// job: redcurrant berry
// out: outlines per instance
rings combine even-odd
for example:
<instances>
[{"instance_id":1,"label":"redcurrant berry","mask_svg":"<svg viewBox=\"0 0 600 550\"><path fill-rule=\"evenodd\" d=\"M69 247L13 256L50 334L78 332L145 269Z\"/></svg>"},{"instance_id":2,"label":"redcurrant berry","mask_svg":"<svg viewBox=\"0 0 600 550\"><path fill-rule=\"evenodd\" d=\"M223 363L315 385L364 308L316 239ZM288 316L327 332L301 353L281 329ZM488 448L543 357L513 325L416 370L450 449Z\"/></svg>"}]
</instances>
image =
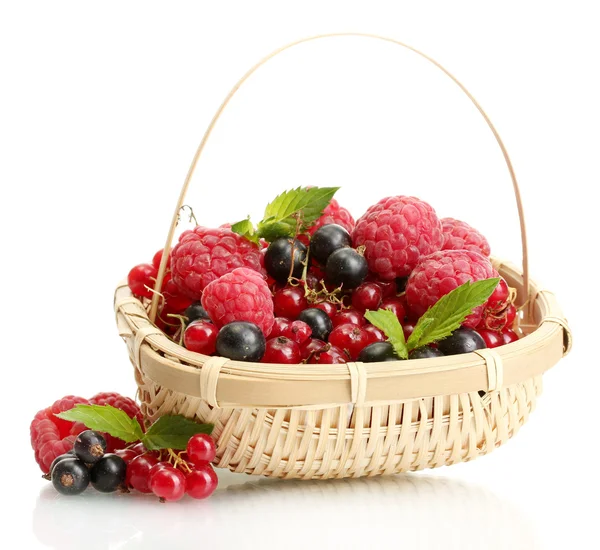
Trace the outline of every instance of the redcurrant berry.
<instances>
[{"instance_id":1,"label":"redcurrant berry","mask_svg":"<svg viewBox=\"0 0 600 550\"><path fill-rule=\"evenodd\" d=\"M216 341L219 330L215 325L206 321L193 321L186 329L184 333L184 344L186 348L191 351L208 355L214 354L216 350Z\"/></svg>"},{"instance_id":2,"label":"redcurrant berry","mask_svg":"<svg viewBox=\"0 0 600 550\"><path fill-rule=\"evenodd\" d=\"M156 268L150 264L140 264L131 269L128 275L128 284L133 294L141 297L151 298L153 294L152 291L158 273Z\"/></svg>"},{"instance_id":3,"label":"redcurrant berry","mask_svg":"<svg viewBox=\"0 0 600 550\"><path fill-rule=\"evenodd\" d=\"M333 323L334 327L344 324L351 324L359 326L363 326L366 322L364 315L358 311L350 309L348 310L344 310L336 314L336 315L333 319Z\"/></svg>"},{"instance_id":4,"label":"redcurrant berry","mask_svg":"<svg viewBox=\"0 0 600 550\"><path fill-rule=\"evenodd\" d=\"M517 333L513 330L509 328L506 328L501 332L503 339L505 345L519 340L519 337Z\"/></svg>"},{"instance_id":5,"label":"redcurrant berry","mask_svg":"<svg viewBox=\"0 0 600 550\"><path fill-rule=\"evenodd\" d=\"M162 259L164 251L162 248L161 250L157 251L154 256L152 261L152 265L158 270L160 266ZM169 262L167 262L167 270L169 267Z\"/></svg>"},{"instance_id":6,"label":"redcurrant berry","mask_svg":"<svg viewBox=\"0 0 600 550\"><path fill-rule=\"evenodd\" d=\"M210 463L216 458L216 446L213 438L207 434L196 434L189 439L186 450L189 459L197 466L201 465L203 463Z\"/></svg>"},{"instance_id":7,"label":"redcurrant berry","mask_svg":"<svg viewBox=\"0 0 600 550\"><path fill-rule=\"evenodd\" d=\"M404 305L403 300L396 298L390 298L383 301L380 306L381 309L387 309L393 312L401 323L405 322L406 312Z\"/></svg>"},{"instance_id":8,"label":"redcurrant berry","mask_svg":"<svg viewBox=\"0 0 600 550\"><path fill-rule=\"evenodd\" d=\"M312 329L307 323L297 320L292 322L288 330L286 331L285 336L292 340L300 345L309 339L312 334Z\"/></svg>"},{"instance_id":9,"label":"redcurrant berry","mask_svg":"<svg viewBox=\"0 0 600 550\"><path fill-rule=\"evenodd\" d=\"M493 313L499 312L506 308L508 304L510 293L509 288L506 281L502 278L501 278L498 284L489 298L486 304L486 309Z\"/></svg>"},{"instance_id":10,"label":"redcurrant berry","mask_svg":"<svg viewBox=\"0 0 600 550\"><path fill-rule=\"evenodd\" d=\"M179 289L171 278L167 282L162 284L162 293L165 299L164 309L170 313L178 313L182 312L191 305L192 301L188 298L181 295Z\"/></svg>"},{"instance_id":11,"label":"redcurrant berry","mask_svg":"<svg viewBox=\"0 0 600 550\"><path fill-rule=\"evenodd\" d=\"M152 454L143 454L133 459L128 465L126 473L126 481L127 485L143 493L148 493L152 492L148 485L148 476L151 469L158 461Z\"/></svg>"},{"instance_id":12,"label":"redcurrant berry","mask_svg":"<svg viewBox=\"0 0 600 550\"><path fill-rule=\"evenodd\" d=\"M409 322L404 322L402 325L404 336L406 341L407 341L414 330L415 326L413 323Z\"/></svg>"},{"instance_id":13,"label":"redcurrant berry","mask_svg":"<svg viewBox=\"0 0 600 550\"><path fill-rule=\"evenodd\" d=\"M211 495L217 487L218 483L218 477L214 470L210 464L204 464L187 474L186 479L186 491L189 496L196 499L204 499Z\"/></svg>"},{"instance_id":14,"label":"redcurrant berry","mask_svg":"<svg viewBox=\"0 0 600 550\"><path fill-rule=\"evenodd\" d=\"M298 364L301 360L301 355L299 345L292 340L283 336L278 336L280 337L270 339L266 343L266 349L261 362L266 363L289 364Z\"/></svg>"},{"instance_id":15,"label":"redcurrant berry","mask_svg":"<svg viewBox=\"0 0 600 550\"><path fill-rule=\"evenodd\" d=\"M132 460L138 456L138 454L131 448L127 449L123 449L115 450L114 454L117 456L121 457L125 462L128 466Z\"/></svg>"},{"instance_id":16,"label":"redcurrant berry","mask_svg":"<svg viewBox=\"0 0 600 550\"><path fill-rule=\"evenodd\" d=\"M329 302L321 302L319 303L314 305L313 307L320 309L326 313L332 320L338 312L337 307L333 304Z\"/></svg>"},{"instance_id":17,"label":"redcurrant berry","mask_svg":"<svg viewBox=\"0 0 600 550\"><path fill-rule=\"evenodd\" d=\"M340 349L328 343L321 351L314 353L308 362L312 364L339 364L346 363L349 357Z\"/></svg>"},{"instance_id":18,"label":"redcurrant berry","mask_svg":"<svg viewBox=\"0 0 600 550\"><path fill-rule=\"evenodd\" d=\"M327 346L326 342L318 339L313 338L306 341L301 347L301 356L303 360L307 359L313 354L322 350Z\"/></svg>"},{"instance_id":19,"label":"redcurrant berry","mask_svg":"<svg viewBox=\"0 0 600 550\"><path fill-rule=\"evenodd\" d=\"M377 283L382 290L383 299L392 298L396 297L397 287L395 281L382 281L378 280Z\"/></svg>"},{"instance_id":20,"label":"redcurrant berry","mask_svg":"<svg viewBox=\"0 0 600 550\"><path fill-rule=\"evenodd\" d=\"M186 480L184 474L171 466L168 466L155 471L149 481L149 486L152 492L162 500L167 501L175 501L179 500L184 496L186 489Z\"/></svg>"},{"instance_id":21,"label":"redcurrant berry","mask_svg":"<svg viewBox=\"0 0 600 550\"><path fill-rule=\"evenodd\" d=\"M372 325L368 324L363 327L363 330L368 334L369 338L369 344L378 342L382 342L386 341L386 337L384 333L378 328Z\"/></svg>"},{"instance_id":22,"label":"redcurrant berry","mask_svg":"<svg viewBox=\"0 0 600 550\"><path fill-rule=\"evenodd\" d=\"M329 342L334 346L342 350L346 351L353 360L357 358L362 349L367 346L370 342L369 334L362 327L352 324L343 324L337 326L331 333L329 337Z\"/></svg>"},{"instance_id":23,"label":"redcurrant berry","mask_svg":"<svg viewBox=\"0 0 600 550\"><path fill-rule=\"evenodd\" d=\"M477 331L485 342L487 348L494 348L504 344L502 333L494 331L487 329L478 329Z\"/></svg>"},{"instance_id":24,"label":"redcurrant berry","mask_svg":"<svg viewBox=\"0 0 600 550\"><path fill-rule=\"evenodd\" d=\"M352 298L352 305L359 311L363 312L367 310L377 310L383 298L383 292L380 286L375 283L364 283L353 291Z\"/></svg>"},{"instance_id":25,"label":"redcurrant berry","mask_svg":"<svg viewBox=\"0 0 600 550\"><path fill-rule=\"evenodd\" d=\"M153 466L150 469L148 473L148 485L150 486L151 481L153 476L160 470L166 468L173 468L173 467L169 462L165 461L160 461L162 462L158 462Z\"/></svg>"},{"instance_id":26,"label":"redcurrant berry","mask_svg":"<svg viewBox=\"0 0 600 550\"><path fill-rule=\"evenodd\" d=\"M139 442L134 445L130 448L137 454L135 455L141 455L147 452L147 450L142 442Z\"/></svg>"},{"instance_id":27,"label":"redcurrant berry","mask_svg":"<svg viewBox=\"0 0 600 550\"><path fill-rule=\"evenodd\" d=\"M515 305L511 303L506 310L506 325L504 325L508 328L512 327L516 317L517 313L517 309Z\"/></svg>"},{"instance_id":28,"label":"redcurrant berry","mask_svg":"<svg viewBox=\"0 0 600 550\"><path fill-rule=\"evenodd\" d=\"M296 319L304 309L308 308L308 302L303 288L299 286L297 287L286 287L275 292L273 299L274 303L274 312L277 317L285 317L291 319Z\"/></svg>"},{"instance_id":29,"label":"redcurrant berry","mask_svg":"<svg viewBox=\"0 0 600 550\"><path fill-rule=\"evenodd\" d=\"M285 336L287 332L291 325L292 321L286 318L282 317L275 317L273 325L271 331L269 334L269 338L275 338L281 336Z\"/></svg>"}]
</instances>

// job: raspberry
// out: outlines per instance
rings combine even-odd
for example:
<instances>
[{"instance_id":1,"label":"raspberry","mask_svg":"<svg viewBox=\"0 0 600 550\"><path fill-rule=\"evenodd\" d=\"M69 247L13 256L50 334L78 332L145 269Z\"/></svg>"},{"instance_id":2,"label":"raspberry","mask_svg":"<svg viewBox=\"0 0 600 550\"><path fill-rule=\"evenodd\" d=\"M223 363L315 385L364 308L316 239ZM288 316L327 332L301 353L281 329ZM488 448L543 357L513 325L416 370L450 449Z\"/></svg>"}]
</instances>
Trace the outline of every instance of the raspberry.
<instances>
[{"instance_id":1,"label":"raspberry","mask_svg":"<svg viewBox=\"0 0 600 550\"><path fill-rule=\"evenodd\" d=\"M332 199L327 207L324 209L322 214L307 231L312 236L316 230L325 225L330 224L337 224L341 226L351 234L355 226L355 221L349 211L345 208L340 206L336 199Z\"/></svg>"},{"instance_id":2,"label":"raspberry","mask_svg":"<svg viewBox=\"0 0 600 550\"><path fill-rule=\"evenodd\" d=\"M214 323L219 328L234 321L245 321L257 325L265 335L269 334L274 323L273 300L268 285L261 275L252 269L244 268L238 268L210 283L204 290L202 298L202 305L205 309Z\"/></svg>"},{"instance_id":3,"label":"raspberry","mask_svg":"<svg viewBox=\"0 0 600 550\"><path fill-rule=\"evenodd\" d=\"M414 197L402 196L395 196L382 199L376 204L368 208L366 213L357 221L353 236L354 247L365 246L365 254L370 270L384 280L390 280L408 275L418 263L421 257L440 250L443 240L441 223L434 210L429 204Z\"/></svg>"},{"instance_id":4,"label":"raspberry","mask_svg":"<svg viewBox=\"0 0 600 550\"><path fill-rule=\"evenodd\" d=\"M61 439L71 435L77 435L80 431L76 434L72 434L72 429L75 423L53 416L57 414L71 409L76 405L80 403L86 404L90 403L85 399L80 397L69 395L58 400L50 407L51 415L47 416L55 423L59 430L59 434Z\"/></svg>"},{"instance_id":5,"label":"raspberry","mask_svg":"<svg viewBox=\"0 0 600 550\"><path fill-rule=\"evenodd\" d=\"M31 423L30 428L31 444L34 451L36 461L44 473L48 473L53 460L58 456L67 452L72 449L76 435L85 429L84 425L57 418L55 414L69 410L79 403L87 404L88 400L75 396L67 396L55 402L52 406L38 412Z\"/></svg>"},{"instance_id":6,"label":"raspberry","mask_svg":"<svg viewBox=\"0 0 600 550\"><path fill-rule=\"evenodd\" d=\"M447 250L434 253L422 259L410 275L406 288L406 297L412 312L420 316L443 296L468 281L476 281L499 276L488 259L479 253L465 250ZM465 319L463 326L473 328L477 326L481 320L484 306L479 306Z\"/></svg>"},{"instance_id":7,"label":"raspberry","mask_svg":"<svg viewBox=\"0 0 600 550\"><path fill-rule=\"evenodd\" d=\"M100 392L92 397L89 402L96 405L109 405L122 410L131 418L136 418L142 427L143 425L143 415L137 403L133 399L121 395L115 392ZM111 453L119 449L123 449L128 443L107 433L102 433L107 443L107 452Z\"/></svg>"},{"instance_id":8,"label":"raspberry","mask_svg":"<svg viewBox=\"0 0 600 550\"><path fill-rule=\"evenodd\" d=\"M183 294L193 300L199 300L205 287L210 283L237 268L245 267L261 273L261 254L258 246L227 228L211 229L199 226L192 230L186 231L181 235L178 243L173 249L171 256L171 263L172 279Z\"/></svg>"},{"instance_id":9,"label":"raspberry","mask_svg":"<svg viewBox=\"0 0 600 550\"><path fill-rule=\"evenodd\" d=\"M490 252L490 246L487 240L481 233L465 222L451 218L444 218L441 220L443 229L443 239L442 250L467 250L480 253L489 258Z\"/></svg>"},{"instance_id":10,"label":"raspberry","mask_svg":"<svg viewBox=\"0 0 600 550\"><path fill-rule=\"evenodd\" d=\"M52 414L50 407L38 413L35 417L30 426L31 441L35 454L35 459L41 469L45 474L49 472L52 463L56 457L71 450L76 436L69 436L61 438L58 426L50 417Z\"/></svg>"},{"instance_id":11,"label":"raspberry","mask_svg":"<svg viewBox=\"0 0 600 550\"><path fill-rule=\"evenodd\" d=\"M143 421L143 415L137 403L132 399L115 392L100 392L92 397L89 401L90 404L101 405L108 405L122 410L131 418L136 418L141 424Z\"/></svg>"}]
</instances>

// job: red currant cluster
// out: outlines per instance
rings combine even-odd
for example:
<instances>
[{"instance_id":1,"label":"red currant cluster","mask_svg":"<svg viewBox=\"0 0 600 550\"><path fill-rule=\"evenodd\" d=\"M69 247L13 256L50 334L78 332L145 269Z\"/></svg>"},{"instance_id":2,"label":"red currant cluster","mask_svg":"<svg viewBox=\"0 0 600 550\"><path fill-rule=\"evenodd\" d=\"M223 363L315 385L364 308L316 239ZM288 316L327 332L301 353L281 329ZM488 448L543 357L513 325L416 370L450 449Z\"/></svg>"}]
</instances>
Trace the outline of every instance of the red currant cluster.
<instances>
[{"instance_id":1,"label":"red currant cluster","mask_svg":"<svg viewBox=\"0 0 600 550\"><path fill-rule=\"evenodd\" d=\"M141 443L116 453L121 456L127 465L126 480L127 487L143 493L153 493L163 501L178 501L186 494L195 499L204 499L211 495L218 485L218 478L210 463L217 456L214 441L208 434L196 434L190 438L185 452L177 453L169 449L158 451L147 451Z\"/></svg>"}]
</instances>

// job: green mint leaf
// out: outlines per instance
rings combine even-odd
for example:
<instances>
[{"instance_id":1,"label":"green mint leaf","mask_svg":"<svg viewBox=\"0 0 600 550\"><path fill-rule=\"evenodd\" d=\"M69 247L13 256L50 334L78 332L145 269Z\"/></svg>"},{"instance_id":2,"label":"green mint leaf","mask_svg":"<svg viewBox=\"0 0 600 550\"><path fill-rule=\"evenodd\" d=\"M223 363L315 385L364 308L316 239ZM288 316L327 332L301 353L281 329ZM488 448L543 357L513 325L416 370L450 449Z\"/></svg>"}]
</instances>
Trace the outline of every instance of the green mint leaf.
<instances>
[{"instance_id":1,"label":"green mint leaf","mask_svg":"<svg viewBox=\"0 0 600 550\"><path fill-rule=\"evenodd\" d=\"M289 220L277 221L259 222L257 230L257 236L271 242L280 237L291 237L295 235L297 223L292 217Z\"/></svg>"},{"instance_id":2,"label":"green mint leaf","mask_svg":"<svg viewBox=\"0 0 600 550\"><path fill-rule=\"evenodd\" d=\"M259 237L256 233L253 225L249 218L235 223L230 227L233 232L238 234L257 244L259 241Z\"/></svg>"},{"instance_id":3,"label":"green mint leaf","mask_svg":"<svg viewBox=\"0 0 600 550\"><path fill-rule=\"evenodd\" d=\"M213 428L213 424L200 424L195 422L180 415L173 416L162 416L153 423L141 439L145 447L149 450L156 450L164 448L170 448L178 450L185 450L190 438L195 434L202 433L210 434Z\"/></svg>"},{"instance_id":4,"label":"green mint leaf","mask_svg":"<svg viewBox=\"0 0 600 550\"><path fill-rule=\"evenodd\" d=\"M424 333L435 320L429 316L424 315L419 321L413 330L407 342L407 345L409 352L416 348L415 343L420 341Z\"/></svg>"},{"instance_id":5,"label":"green mint leaf","mask_svg":"<svg viewBox=\"0 0 600 550\"><path fill-rule=\"evenodd\" d=\"M264 215L263 223L271 221L277 222L300 217L303 224L310 224L318 219L337 191L340 187L315 187L307 188L301 187L286 191L278 196L266 207Z\"/></svg>"},{"instance_id":6,"label":"green mint leaf","mask_svg":"<svg viewBox=\"0 0 600 550\"><path fill-rule=\"evenodd\" d=\"M406 344L402 327L397 317L392 311L385 309L380 309L376 311L366 311L365 318L372 324L383 331L394 348L394 350L401 359L408 359L408 350Z\"/></svg>"},{"instance_id":7,"label":"green mint leaf","mask_svg":"<svg viewBox=\"0 0 600 550\"><path fill-rule=\"evenodd\" d=\"M136 418L131 419L123 410L107 405L93 405L77 404L74 408L55 415L62 419L75 422L81 422L89 429L108 433L112 436L123 440L128 443L140 440L144 435L141 427Z\"/></svg>"},{"instance_id":8,"label":"green mint leaf","mask_svg":"<svg viewBox=\"0 0 600 550\"><path fill-rule=\"evenodd\" d=\"M409 351L443 339L459 328L467 316L471 313L474 308L483 304L487 301L499 282L500 278L492 278L474 282L468 281L440 298L419 320L408 342Z\"/></svg>"}]
</instances>

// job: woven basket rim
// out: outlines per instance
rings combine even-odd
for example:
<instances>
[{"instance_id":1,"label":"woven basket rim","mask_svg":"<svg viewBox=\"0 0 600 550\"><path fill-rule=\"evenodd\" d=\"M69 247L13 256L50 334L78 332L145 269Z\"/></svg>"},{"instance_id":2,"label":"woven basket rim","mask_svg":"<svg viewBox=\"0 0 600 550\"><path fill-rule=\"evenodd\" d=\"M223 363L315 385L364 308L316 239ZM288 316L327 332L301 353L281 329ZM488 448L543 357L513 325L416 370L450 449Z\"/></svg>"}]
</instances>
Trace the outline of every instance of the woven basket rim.
<instances>
[{"instance_id":1,"label":"woven basket rim","mask_svg":"<svg viewBox=\"0 0 600 550\"><path fill-rule=\"evenodd\" d=\"M380 392L367 396L367 380L371 386L384 381L403 386L402 378L408 383L408 388L399 387L394 395L397 400L451 393L497 389L503 385L520 382L546 371L570 350L571 335L554 295L532 283L535 293L535 303L531 309L534 317L524 324L531 332L516 342L491 350L438 358L362 364L358 362L336 365L283 365L232 361L225 358L204 355L189 351L172 341L151 323L144 305L133 297L125 281L118 286L115 296L115 307L121 334L135 335L137 363L143 354L151 372L159 383L169 386L176 383L177 391L198 396L218 404L217 388L228 376L249 389L252 384L303 384L307 383L349 385L349 395L333 392L341 398L325 402L277 403L277 399L263 406L313 406L344 402L356 403L381 402L375 398ZM522 275L517 267L494 259L495 265L511 285L522 291ZM237 406L258 406L256 402L240 403L243 399L225 402ZM521 365L525 357L528 361L526 365ZM414 385L420 389L416 396ZM426 391L429 384L431 391Z\"/></svg>"}]
</instances>

